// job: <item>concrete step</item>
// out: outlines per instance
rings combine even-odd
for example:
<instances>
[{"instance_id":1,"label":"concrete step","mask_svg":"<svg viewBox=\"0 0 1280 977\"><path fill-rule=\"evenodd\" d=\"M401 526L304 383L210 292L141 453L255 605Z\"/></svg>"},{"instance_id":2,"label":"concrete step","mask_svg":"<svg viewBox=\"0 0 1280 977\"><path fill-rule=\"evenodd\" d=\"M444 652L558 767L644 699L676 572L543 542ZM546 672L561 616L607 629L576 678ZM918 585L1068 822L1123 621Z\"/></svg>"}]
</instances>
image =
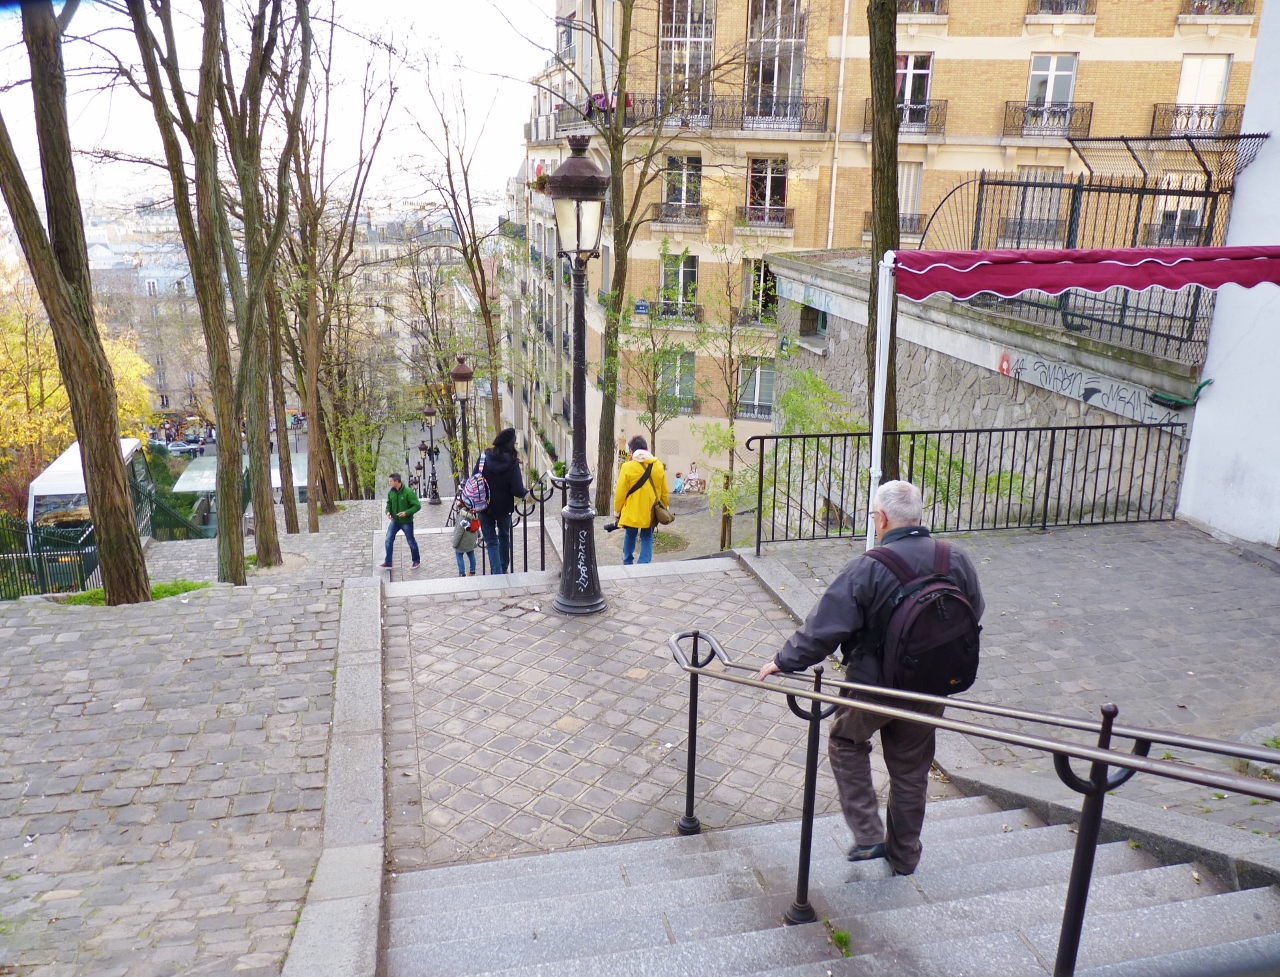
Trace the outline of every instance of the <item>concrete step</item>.
<instances>
[{"instance_id":1,"label":"concrete step","mask_svg":"<svg viewBox=\"0 0 1280 977\"><path fill-rule=\"evenodd\" d=\"M392 880L391 892L406 891L506 878L519 878L534 874L612 864L619 859L619 851L625 851L627 859L638 862L653 858L760 846L799 837L799 820L793 820L732 828L704 830L701 834L687 837L678 836L612 845L569 849L551 854L529 855L403 873ZM926 824L998 812L999 808L986 797L969 797L930 803L926 812ZM815 835L845 831L843 819L839 814L815 818Z\"/></svg>"},{"instance_id":2,"label":"concrete step","mask_svg":"<svg viewBox=\"0 0 1280 977\"><path fill-rule=\"evenodd\" d=\"M1083 927L1077 970L1081 971L1102 966L1273 935L1280 933L1280 889L1272 887L1224 893L1215 897L1144 906L1125 913L1094 914L1092 894ZM1047 960L1055 956L1059 932L1056 926L1046 925L1023 931L1029 942ZM1205 872L1199 871L1204 884L1211 881ZM1191 866L1175 866L1189 875Z\"/></svg>"},{"instance_id":3,"label":"concrete step","mask_svg":"<svg viewBox=\"0 0 1280 977\"><path fill-rule=\"evenodd\" d=\"M927 934L930 942L968 938L983 933L1035 927L1060 921L1067 887L1064 882L994 892L919 906L831 918L832 925L850 933L852 951L858 955L898 949L920 941L920 934ZM1137 907L1158 906L1181 900L1196 900L1225 890L1213 879L1201 875L1201 883L1194 882L1190 866L1176 865L1095 878L1091 886L1088 909L1091 916L1132 910Z\"/></svg>"},{"instance_id":4,"label":"concrete step","mask_svg":"<svg viewBox=\"0 0 1280 977\"><path fill-rule=\"evenodd\" d=\"M1267 935L1106 965L1077 972L1077 977L1272 977L1280 972L1280 932Z\"/></svg>"},{"instance_id":5,"label":"concrete step","mask_svg":"<svg viewBox=\"0 0 1280 977\"><path fill-rule=\"evenodd\" d=\"M401 877L392 889L389 917L422 916L502 905L504 910L522 902L608 891L647 884L751 870L756 865L777 867L770 875L785 889L788 863L792 874L798 858L799 824L795 825L794 837L764 846L663 855L664 849L647 848L647 858L636 858L626 846L610 848L614 856L610 862L594 864L575 859L568 869L555 871L565 863L556 856L547 856L545 861L522 860L543 871L524 873L520 876L481 880L474 879L474 873L459 873L471 881L449 885L455 878L449 871L431 870ZM1042 824L1029 811L988 813L928 821L922 835L925 845L942 845L963 839L988 836ZM824 877L849 868L844 856L848 840L842 822L826 821L820 834L815 828L813 860L833 863L824 867ZM423 881L436 881L436 886L424 887Z\"/></svg>"}]
</instances>

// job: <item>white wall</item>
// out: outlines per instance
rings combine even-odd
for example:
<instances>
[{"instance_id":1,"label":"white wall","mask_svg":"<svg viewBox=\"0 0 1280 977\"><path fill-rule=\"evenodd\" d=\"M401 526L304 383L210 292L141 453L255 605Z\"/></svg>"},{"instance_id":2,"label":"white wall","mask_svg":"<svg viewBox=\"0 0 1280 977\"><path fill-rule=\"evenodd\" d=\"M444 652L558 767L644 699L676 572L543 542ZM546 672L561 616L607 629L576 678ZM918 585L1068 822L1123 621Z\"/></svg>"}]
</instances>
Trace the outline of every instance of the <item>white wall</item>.
<instances>
[{"instance_id":1,"label":"white wall","mask_svg":"<svg viewBox=\"0 0 1280 977\"><path fill-rule=\"evenodd\" d=\"M1280 287L1265 285L1249 290L1226 285L1218 296L1203 375L1215 382L1202 393L1196 414L1178 513L1206 526L1246 540L1280 546ZM1255 161L1239 177L1226 244L1233 245L1280 245L1280 74L1280 3L1264 3L1242 129L1244 133L1271 133Z\"/></svg>"}]
</instances>

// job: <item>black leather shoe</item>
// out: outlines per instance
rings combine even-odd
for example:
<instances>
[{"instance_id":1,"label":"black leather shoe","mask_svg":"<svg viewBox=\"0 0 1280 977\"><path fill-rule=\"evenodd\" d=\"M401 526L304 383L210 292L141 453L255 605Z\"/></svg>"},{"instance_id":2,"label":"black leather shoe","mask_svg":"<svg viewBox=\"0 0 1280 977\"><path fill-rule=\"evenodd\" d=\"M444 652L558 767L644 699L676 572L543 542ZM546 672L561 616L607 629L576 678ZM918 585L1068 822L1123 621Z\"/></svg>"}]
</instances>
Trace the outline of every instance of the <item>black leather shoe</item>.
<instances>
[{"instance_id":1,"label":"black leather shoe","mask_svg":"<svg viewBox=\"0 0 1280 977\"><path fill-rule=\"evenodd\" d=\"M847 852L847 860L852 862L878 859L886 857L886 847L884 842L867 846L854 844Z\"/></svg>"}]
</instances>

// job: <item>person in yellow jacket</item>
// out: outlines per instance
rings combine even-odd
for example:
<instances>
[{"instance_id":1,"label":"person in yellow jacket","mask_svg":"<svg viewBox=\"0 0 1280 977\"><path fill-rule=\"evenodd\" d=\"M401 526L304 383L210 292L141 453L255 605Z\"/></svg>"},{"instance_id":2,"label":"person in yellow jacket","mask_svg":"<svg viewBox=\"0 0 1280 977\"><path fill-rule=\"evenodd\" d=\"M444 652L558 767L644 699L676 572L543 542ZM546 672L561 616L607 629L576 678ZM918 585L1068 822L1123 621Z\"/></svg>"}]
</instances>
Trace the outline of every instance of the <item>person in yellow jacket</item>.
<instances>
[{"instance_id":1,"label":"person in yellow jacket","mask_svg":"<svg viewBox=\"0 0 1280 977\"><path fill-rule=\"evenodd\" d=\"M653 514L654 503L660 501L665 507L669 501L664 465L649 452L646 438L638 435L629 440L630 459L621 465L617 482L614 507L617 513L617 524L624 529L623 554L624 566L635 563L635 546L638 535L640 543L638 563L651 563L655 524Z\"/></svg>"}]
</instances>

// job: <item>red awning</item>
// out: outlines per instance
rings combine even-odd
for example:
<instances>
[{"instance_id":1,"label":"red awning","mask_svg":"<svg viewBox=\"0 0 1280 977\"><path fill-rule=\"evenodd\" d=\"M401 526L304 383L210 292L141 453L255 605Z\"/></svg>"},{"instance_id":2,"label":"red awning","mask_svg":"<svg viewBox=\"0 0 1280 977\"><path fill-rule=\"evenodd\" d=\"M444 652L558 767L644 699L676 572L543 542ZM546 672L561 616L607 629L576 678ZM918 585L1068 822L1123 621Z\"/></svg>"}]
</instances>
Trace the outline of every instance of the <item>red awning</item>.
<instances>
[{"instance_id":1,"label":"red awning","mask_svg":"<svg viewBox=\"0 0 1280 977\"><path fill-rule=\"evenodd\" d=\"M987 291L1008 298L1028 289L1056 295L1071 288L1096 293L1120 286L1138 291L1154 287L1176 290L1192 284L1214 289L1228 283L1249 287L1268 282L1280 285L1280 246L1245 247L1158 248L1089 250L896 251L896 278L898 295L920 301L935 293L945 293L962 300Z\"/></svg>"}]
</instances>

